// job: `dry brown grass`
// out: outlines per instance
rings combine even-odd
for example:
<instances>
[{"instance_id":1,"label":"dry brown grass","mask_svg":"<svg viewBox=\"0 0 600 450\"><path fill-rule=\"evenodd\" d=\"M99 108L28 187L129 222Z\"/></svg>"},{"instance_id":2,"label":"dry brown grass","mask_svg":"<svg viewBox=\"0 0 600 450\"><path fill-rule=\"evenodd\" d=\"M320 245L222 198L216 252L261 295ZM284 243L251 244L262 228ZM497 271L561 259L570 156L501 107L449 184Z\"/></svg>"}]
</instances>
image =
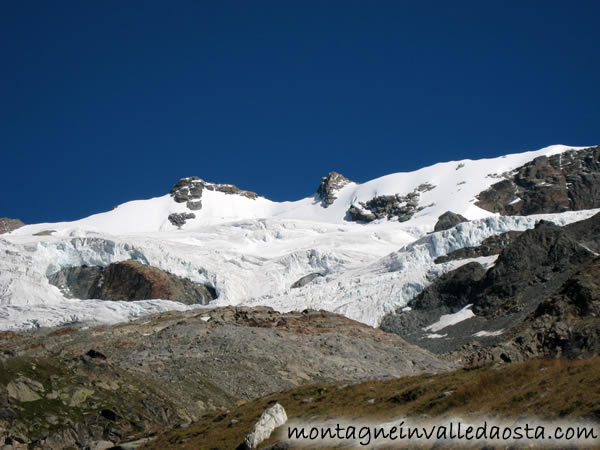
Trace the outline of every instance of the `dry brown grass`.
<instances>
[{"instance_id":1,"label":"dry brown grass","mask_svg":"<svg viewBox=\"0 0 600 450\"><path fill-rule=\"evenodd\" d=\"M546 419L561 417L582 418L600 421L600 357L579 361L545 360L511 364L490 365L475 369L466 369L435 375L426 374L385 381L373 381L349 386L321 385L306 386L275 394L244 404L230 411L206 415L190 427L167 432L148 444L146 448L235 448L241 443L260 415L270 405L277 402L283 405L290 419L323 421L335 418L355 419L365 421L383 421L402 416L452 417L457 416L477 418L482 416L504 418L524 416ZM276 442L274 437L267 444Z\"/></svg>"}]
</instances>

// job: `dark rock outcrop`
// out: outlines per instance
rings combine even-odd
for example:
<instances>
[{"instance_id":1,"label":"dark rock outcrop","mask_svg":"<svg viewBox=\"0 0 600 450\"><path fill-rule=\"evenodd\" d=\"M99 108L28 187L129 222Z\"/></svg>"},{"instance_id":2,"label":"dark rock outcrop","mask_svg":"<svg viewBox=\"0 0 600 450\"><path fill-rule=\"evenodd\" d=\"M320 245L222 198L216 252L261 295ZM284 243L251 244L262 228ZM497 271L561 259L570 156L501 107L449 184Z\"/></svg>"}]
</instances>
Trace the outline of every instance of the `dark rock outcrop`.
<instances>
[{"instance_id":1,"label":"dark rock outcrop","mask_svg":"<svg viewBox=\"0 0 600 450\"><path fill-rule=\"evenodd\" d=\"M580 150L572 150L548 157L544 156L539 157L519 168L513 173L503 175L505 179L493 185L487 190L480 193L476 205L491 212L497 212L503 215L525 215L545 213L557 213L567 211L600 208L600 146Z\"/></svg>"},{"instance_id":2,"label":"dark rock outcrop","mask_svg":"<svg viewBox=\"0 0 600 450\"><path fill-rule=\"evenodd\" d=\"M56 230L44 230L33 234L33 236L51 236L54 232L55 234Z\"/></svg>"},{"instance_id":3,"label":"dark rock outcrop","mask_svg":"<svg viewBox=\"0 0 600 450\"><path fill-rule=\"evenodd\" d=\"M233 195L240 195L250 199L254 199L258 197L257 193L250 191L242 190L234 185L226 184L220 184L208 183L196 176L181 179L171 189L170 194L177 203L186 203L188 208L197 210L201 209L201 200L204 189L211 191L215 191Z\"/></svg>"},{"instance_id":4,"label":"dark rock outcrop","mask_svg":"<svg viewBox=\"0 0 600 450\"><path fill-rule=\"evenodd\" d=\"M467 364L476 364L486 361L502 360L510 362L538 358L588 358L600 354L600 259L596 258L591 264L587 265L571 277L550 297L540 302L536 308L520 323L507 332L503 340L487 347L478 342L470 343L455 354Z\"/></svg>"},{"instance_id":5,"label":"dark rock outcrop","mask_svg":"<svg viewBox=\"0 0 600 450\"><path fill-rule=\"evenodd\" d=\"M192 177L182 178L171 188L170 194L177 203L183 203L191 201L199 200L201 199L204 186L204 182L197 175Z\"/></svg>"},{"instance_id":6,"label":"dark rock outcrop","mask_svg":"<svg viewBox=\"0 0 600 450\"><path fill-rule=\"evenodd\" d=\"M214 191L232 195L240 195L250 199L255 199L259 196L255 192L242 190L233 185L208 183L196 176L180 179L171 189L170 194L176 203L185 203L187 208L192 211L198 211L202 209L202 198L204 190ZM196 218L195 213L173 213L168 216L168 220L175 226L180 228L185 224L187 219Z\"/></svg>"},{"instance_id":7,"label":"dark rock outcrop","mask_svg":"<svg viewBox=\"0 0 600 450\"><path fill-rule=\"evenodd\" d=\"M480 264L476 262L471 262L460 267L455 270L441 276L435 283L415 297L409 304L412 308L419 310L437 308L443 308L443 314L456 312L466 306L465 299L470 299L472 290L477 287L477 282L485 276L486 272L485 268Z\"/></svg>"},{"instance_id":8,"label":"dark rock outcrop","mask_svg":"<svg viewBox=\"0 0 600 450\"><path fill-rule=\"evenodd\" d=\"M100 277L104 270L101 266L80 266L65 268L48 276L49 282L60 289L64 296L68 298L87 299L91 298L90 292L95 284L99 282Z\"/></svg>"},{"instance_id":9,"label":"dark rock outcrop","mask_svg":"<svg viewBox=\"0 0 600 450\"><path fill-rule=\"evenodd\" d=\"M131 260L111 264L106 267L91 267L83 266L64 269L48 277L50 282L60 288L67 297L85 299L122 300L138 300L157 299L172 300L188 304L207 304L218 296L213 287L194 282L174 275L151 266L141 264Z\"/></svg>"},{"instance_id":10,"label":"dark rock outcrop","mask_svg":"<svg viewBox=\"0 0 600 450\"><path fill-rule=\"evenodd\" d=\"M338 172L330 172L327 176L322 178L319 188L317 190L317 195L323 207L326 208L332 204L336 199L336 193L343 187L353 182Z\"/></svg>"},{"instance_id":11,"label":"dark rock outcrop","mask_svg":"<svg viewBox=\"0 0 600 450\"><path fill-rule=\"evenodd\" d=\"M483 266L476 262L471 262L443 275L409 302L410 311L402 311L384 316L379 327L385 331L398 334L416 343L420 341L424 334L422 329L437 321L442 315L455 313L467 305L473 290L477 288L477 283L482 279L486 272Z\"/></svg>"},{"instance_id":12,"label":"dark rock outcrop","mask_svg":"<svg viewBox=\"0 0 600 450\"><path fill-rule=\"evenodd\" d=\"M22 221L18 219L6 218L0 218L0 234L8 233L25 225Z\"/></svg>"},{"instance_id":13,"label":"dark rock outcrop","mask_svg":"<svg viewBox=\"0 0 600 450\"><path fill-rule=\"evenodd\" d=\"M352 205L347 212L347 217L349 221L364 222L368 223L378 219L386 218L389 220L395 218L400 222L410 220L416 212L423 210L425 206L419 206L420 193L426 192L434 188L434 186L426 183L419 186L413 191L405 195L396 194L392 195L377 196L366 202L361 202L357 205Z\"/></svg>"},{"instance_id":14,"label":"dark rock outcrop","mask_svg":"<svg viewBox=\"0 0 600 450\"><path fill-rule=\"evenodd\" d=\"M465 247L454 251L436 258L434 262L437 264L445 263L450 261L471 258L490 256L500 254L501 251L515 239L522 234L522 232L516 231L511 231L486 238L478 247Z\"/></svg>"},{"instance_id":15,"label":"dark rock outcrop","mask_svg":"<svg viewBox=\"0 0 600 450\"><path fill-rule=\"evenodd\" d=\"M438 220L434 227L434 232L446 230L452 228L460 223L467 222L469 221L462 215L449 211L448 211L439 216Z\"/></svg>"},{"instance_id":16,"label":"dark rock outcrop","mask_svg":"<svg viewBox=\"0 0 600 450\"><path fill-rule=\"evenodd\" d=\"M196 217L197 216L193 213L173 213L168 216L168 220L175 226L179 228L181 228L185 224L188 219L192 219ZM193 202L194 204L197 202Z\"/></svg>"}]
</instances>

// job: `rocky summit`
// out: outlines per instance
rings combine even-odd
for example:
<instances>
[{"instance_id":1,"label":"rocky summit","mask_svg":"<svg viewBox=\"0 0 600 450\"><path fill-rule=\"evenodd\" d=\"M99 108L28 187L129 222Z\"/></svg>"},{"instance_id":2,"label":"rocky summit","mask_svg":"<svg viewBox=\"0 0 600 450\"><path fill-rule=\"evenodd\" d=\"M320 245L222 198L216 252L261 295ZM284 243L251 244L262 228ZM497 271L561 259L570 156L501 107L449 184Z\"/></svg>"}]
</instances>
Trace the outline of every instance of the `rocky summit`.
<instances>
[{"instance_id":1,"label":"rocky summit","mask_svg":"<svg viewBox=\"0 0 600 450\"><path fill-rule=\"evenodd\" d=\"M322 178L318 189L317 190L317 196L321 201L322 206L326 208L332 204L337 199L336 194L337 192L352 181L337 172L330 172L327 176Z\"/></svg>"}]
</instances>

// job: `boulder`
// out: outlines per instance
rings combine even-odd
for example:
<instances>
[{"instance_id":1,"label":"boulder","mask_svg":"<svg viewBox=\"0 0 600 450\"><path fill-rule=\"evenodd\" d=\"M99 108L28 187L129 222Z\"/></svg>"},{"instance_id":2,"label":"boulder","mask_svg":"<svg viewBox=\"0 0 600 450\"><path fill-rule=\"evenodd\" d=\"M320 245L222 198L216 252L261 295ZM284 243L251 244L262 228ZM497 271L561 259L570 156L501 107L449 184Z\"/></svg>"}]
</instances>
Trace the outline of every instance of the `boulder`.
<instances>
[{"instance_id":1,"label":"boulder","mask_svg":"<svg viewBox=\"0 0 600 450\"><path fill-rule=\"evenodd\" d=\"M40 394L45 391L44 386L39 382L22 376L12 381L6 386L9 398L13 399L19 402L32 402L41 399Z\"/></svg>"},{"instance_id":2,"label":"boulder","mask_svg":"<svg viewBox=\"0 0 600 450\"><path fill-rule=\"evenodd\" d=\"M243 447L247 449L254 449L258 447L258 445L269 438L274 430L287 422L288 418L284 408L278 403L276 403L264 411L255 425L252 431L245 439Z\"/></svg>"}]
</instances>

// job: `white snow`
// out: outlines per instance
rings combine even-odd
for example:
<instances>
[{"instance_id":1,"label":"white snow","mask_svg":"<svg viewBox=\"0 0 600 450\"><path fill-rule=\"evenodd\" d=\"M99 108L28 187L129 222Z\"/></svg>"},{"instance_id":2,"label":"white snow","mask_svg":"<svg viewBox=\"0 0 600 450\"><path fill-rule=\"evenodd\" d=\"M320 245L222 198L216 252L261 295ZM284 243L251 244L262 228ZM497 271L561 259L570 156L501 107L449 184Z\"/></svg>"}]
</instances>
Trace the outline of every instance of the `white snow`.
<instances>
[{"instance_id":1,"label":"white snow","mask_svg":"<svg viewBox=\"0 0 600 450\"><path fill-rule=\"evenodd\" d=\"M425 331L431 331L436 332L441 330L449 326L454 325L475 316L471 309L472 305L468 305L459 311L453 314L442 315L439 320L435 323L426 327L422 329Z\"/></svg>"},{"instance_id":2,"label":"white snow","mask_svg":"<svg viewBox=\"0 0 600 450\"><path fill-rule=\"evenodd\" d=\"M485 331L483 330L473 334L473 336L478 337L492 337L501 335L504 331L503 329L499 329L501 330L491 331Z\"/></svg>"},{"instance_id":3,"label":"white snow","mask_svg":"<svg viewBox=\"0 0 600 450\"><path fill-rule=\"evenodd\" d=\"M559 153L572 147L553 146L541 150L492 159L442 163L413 172L393 174L361 184L349 183L337 193L337 200L326 209L313 197L291 202L273 202L264 198L253 199L204 189L201 210L179 230L167 220L169 213L186 211L185 204L178 204L168 195L152 199L128 202L113 210L72 222L48 223L26 226L0 237L0 329L19 329L75 322L89 324L124 321L152 312L190 307L169 301L119 302L68 300L47 279L47 275L66 267L82 265L106 265L120 260L133 259L193 280L214 285L220 297L211 306L236 305L267 305L281 311L311 308L333 311L374 326L384 314L403 306L436 277L472 260L455 261L436 265L433 259L460 248L477 245L487 237L511 230L527 230L542 218L562 225L591 217L596 210L522 217L502 217L476 207L474 201L476 195L500 179L500 174L511 171L537 156ZM366 225L349 222L344 219L350 205L366 201L377 195L408 194L424 183L435 185L434 189L421 194L420 205L428 206L407 222L381 220ZM471 220L446 231L431 233L439 215L448 210L461 214ZM316 272L323 274L302 288L290 289L291 285L301 277ZM493 265L496 257L474 259L488 267ZM44 230L57 230L50 236L33 236ZM459 180L469 181L457 187Z\"/></svg>"}]
</instances>

